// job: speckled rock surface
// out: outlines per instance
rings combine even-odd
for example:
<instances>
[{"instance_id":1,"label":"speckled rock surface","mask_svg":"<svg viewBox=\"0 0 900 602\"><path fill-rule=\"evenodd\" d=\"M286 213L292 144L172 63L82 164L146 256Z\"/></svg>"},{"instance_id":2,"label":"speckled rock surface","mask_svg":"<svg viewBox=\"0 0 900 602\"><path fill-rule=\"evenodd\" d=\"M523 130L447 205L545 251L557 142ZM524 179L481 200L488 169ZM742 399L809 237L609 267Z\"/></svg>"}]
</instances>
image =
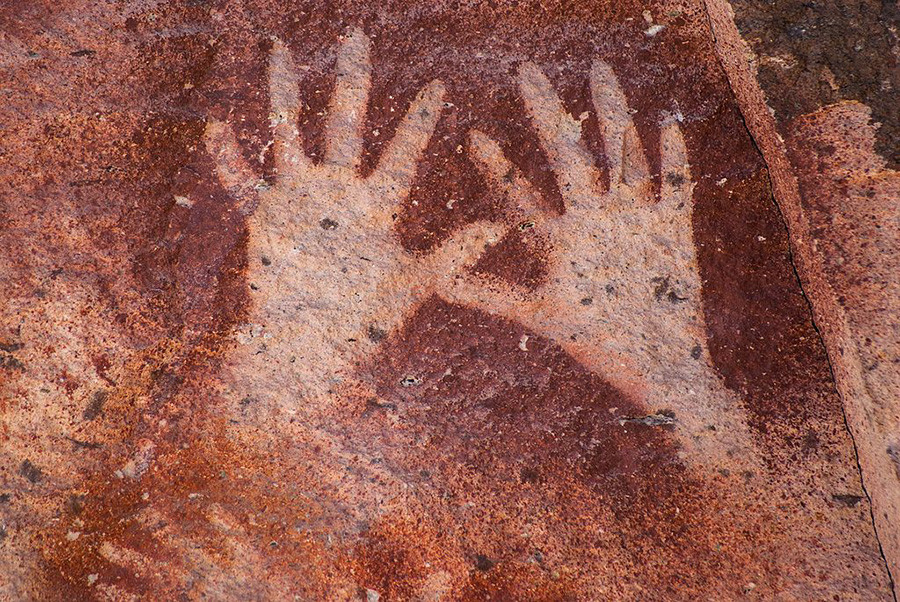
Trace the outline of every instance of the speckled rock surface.
<instances>
[{"instance_id":1,"label":"speckled rock surface","mask_svg":"<svg viewBox=\"0 0 900 602\"><path fill-rule=\"evenodd\" d=\"M897 329L898 227L898 174L895 169L898 140L895 92L898 83L896 5L829 3L819 12L787 4L769 14L766 21L775 30L763 40L754 28L760 25L751 3L735 2L733 6L712 0L707 3L719 53L750 130L769 167L776 198L788 224L797 270L813 308L817 327L824 342L858 452L864 486L872 502L873 520L888 566L895 577L900 569L900 468L897 443L900 430L900 342Z\"/></svg>"},{"instance_id":2,"label":"speckled rock surface","mask_svg":"<svg viewBox=\"0 0 900 602\"><path fill-rule=\"evenodd\" d=\"M789 235L770 188L770 169L753 139L701 2L365 3L361 2L237 2L14 3L1 8L0 275L5 293L0 308L0 599L21 600L770 600L891 600L891 585L828 359L791 262Z\"/></svg>"},{"instance_id":3,"label":"speckled rock surface","mask_svg":"<svg viewBox=\"0 0 900 602\"><path fill-rule=\"evenodd\" d=\"M804 211L810 222L811 245L821 259L827 286L821 287L821 304L832 303L834 319L827 323L839 367L836 373L844 394L861 459L865 483L872 499L880 538L895 577L900 569L900 528L896 520L900 513L900 370L900 328L896 319L900 294L900 215L896 201L900 198L900 173L887 168L885 159L875 152L876 132L869 109L858 103L842 103L796 120L790 142L792 162L797 166Z\"/></svg>"}]
</instances>

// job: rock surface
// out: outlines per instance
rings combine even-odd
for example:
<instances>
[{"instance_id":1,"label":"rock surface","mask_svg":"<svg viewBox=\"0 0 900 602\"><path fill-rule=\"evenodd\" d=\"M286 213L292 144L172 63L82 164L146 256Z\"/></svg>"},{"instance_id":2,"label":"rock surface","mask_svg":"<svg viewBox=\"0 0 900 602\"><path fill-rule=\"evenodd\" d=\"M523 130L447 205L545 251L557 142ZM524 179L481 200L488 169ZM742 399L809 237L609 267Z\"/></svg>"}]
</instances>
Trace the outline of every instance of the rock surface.
<instances>
[{"instance_id":1,"label":"rock surface","mask_svg":"<svg viewBox=\"0 0 900 602\"><path fill-rule=\"evenodd\" d=\"M755 14L749 4L734 3L734 13L725 3L707 2L720 53L750 129L769 166L776 195L790 231L798 271L811 303L845 409L849 429L854 435L862 473L884 555L893 575L900 569L900 476L897 449L900 426L900 336L896 326L898 281L898 173L895 169L898 140L896 103L888 101L898 84L897 53L872 53L876 48L897 48L895 6L830 4L821 15L786 5L784 14L772 13L775 33L769 43L752 35ZM775 54L788 60L777 59L782 77L772 78L771 64ZM789 88L786 83L802 64L803 74ZM854 42L852 53L843 51L849 39ZM810 112L798 114L800 105ZM836 18L838 8L845 16Z\"/></svg>"},{"instance_id":2,"label":"rock surface","mask_svg":"<svg viewBox=\"0 0 900 602\"><path fill-rule=\"evenodd\" d=\"M0 380L0 600L692 600L697 599L892 600L890 526L893 457L879 449L897 427L894 304L896 231L888 229L897 182L864 106L845 102L768 127L787 141L771 150L755 118L766 97L743 61L741 37L721 35L728 11L698 2L357 3L77 1L64 6L17 3L0 8L2 88L0 170ZM814 328L831 293L844 306L840 331ZM798 181L796 211L775 203L791 177ZM819 243L808 252L795 225L801 217ZM832 346L853 344L849 359L839 359ZM812 313L800 282L814 282ZM803 254L798 280L791 249Z\"/></svg>"}]
</instances>

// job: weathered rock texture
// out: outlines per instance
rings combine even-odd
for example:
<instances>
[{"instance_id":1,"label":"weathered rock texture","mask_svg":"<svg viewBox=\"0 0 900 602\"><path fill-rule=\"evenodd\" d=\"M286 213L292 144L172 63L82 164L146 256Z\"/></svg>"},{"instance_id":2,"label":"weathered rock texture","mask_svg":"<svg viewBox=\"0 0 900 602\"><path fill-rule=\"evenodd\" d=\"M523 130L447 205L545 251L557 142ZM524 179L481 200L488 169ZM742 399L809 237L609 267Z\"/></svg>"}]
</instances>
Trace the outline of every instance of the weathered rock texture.
<instances>
[{"instance_id":1,"label":"weathered rock texture","mask_svg":"<svg viewBox=\"0 0 900 602\"><path fill-rule=\"evenodd\" d=\"M767 42L753 34L759 23L751 4L734 3L735 20L728 5L710 1L710 14L722 58L749 126L769 166L778 199L787 220L800 274L830 356L833 370L859 454L861 469L885 557L894 576L900 571L900 459L897 440L900 435L900 332L897 321L900 280L898 245L900 238L900 174L892 168L900 142L894 89L900 84L897 60L898 42L892 5L846 5L837 3L818 14L790 6L768 15L776 25Z\"/></svg>"},{"instance_id":2,"label":"weathered rock texture","mask_svg":"<svg viewBox=\"0 0 900 602\"><path fill-rule=\"evenodd\" d=\"M776 201L789 176L815 192L818 206L798 207L822 240L807 269L850 300L841 335L867 374L834 369L840 387L894 387L886 313L895 281L885 258L877 285L831 263L852 229L875 229L839 198L862 200L870 189L889 214L894 177L872 151L863 159L832 132L866 113L851 103L801 118L788 150L831 143L829 152L775 160L752 122L761 94L733 38L716 36L728 12L696 2L377 3L271 1L165 3L136 0L45 5L14 3L1 8L0 274L4 289L0 317L0 598L14 600L499 600L892 599L891 582L871 514L889 510L890 485L873 463L872 502L866 495L831 367L792 262L790 237ZM864 464L890 429L889 394L852 398L843 390L850 417L872 416L872 449L858 442ZM868 251L852 249L849 264L863 270ZM874 132L863 127L853 133L871 151Z\"/></svg>"}]
</instances>

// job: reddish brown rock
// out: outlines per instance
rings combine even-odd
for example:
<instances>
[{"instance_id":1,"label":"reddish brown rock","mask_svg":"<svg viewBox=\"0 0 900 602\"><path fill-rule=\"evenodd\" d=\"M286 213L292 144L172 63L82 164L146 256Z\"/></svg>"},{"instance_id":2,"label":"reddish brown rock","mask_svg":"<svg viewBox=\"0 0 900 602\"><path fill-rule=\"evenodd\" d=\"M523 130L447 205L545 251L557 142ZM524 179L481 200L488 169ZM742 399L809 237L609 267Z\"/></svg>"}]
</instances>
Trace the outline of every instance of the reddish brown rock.
<instances>
[{"instance_id":1,"label":"reddish brown rock","mask_svg":"<svg viewBox=\"0 0 900 602\"><path fill-rule=\"evenodd\" d=\"M741 41L725 4L709 3L722 59L752 132L771 170L775 192L789 227L799 273L810 299L855 441L867 496L871 498L874 522L890 570L895 576L900 567L900 538L896 518L900 513L900 478L895 450L900 417L896 394L900 380L897 355L900 344L896 331L897 263L897 172L887 166L896 161L896 111L888 111L885 94L897 84L896 58L889 53L865 60L865 56L894 36L880 21L865 42L842 33L836 37L831 7L822 18L825 27L800 28L804 33L796 44L767 44L749 35L749 45ZM811 49L810 38L816 38L821 51L808 60L796 102L810 108L810 114L796 116L790 102L779 98L787 95L783 80L774 80L763 63L777 48L788 56ZM829 79L835 98L860 98L871 102L880 120L873 123L871 108L853 99L829 105L814 92L816 80ZM748 35L745 25L753 22L746 4L735 4L742 35ZM865 11L850 14L845 25L851 32L874 15ZM842 44L852 38L857 39L853 55L836 57Z\"/></svg>"},{"instance_id":2,"label":"reddish brown rock","mask_svg":"<svg viewBox=\"0 0 900 602\"><path fill-rule=\"evenodd\" d=\"M748 131L701 4L518 3L504 4L305 2L292 7L258 0L241 3L24 5L0 9L5 88L0 273L4 282L0 414L0 595L15 600L246 599L301 600L891 599L891 587L828 361L792 265L788 234L772 195L769 167Z\"/></svg>"}]
</instances>

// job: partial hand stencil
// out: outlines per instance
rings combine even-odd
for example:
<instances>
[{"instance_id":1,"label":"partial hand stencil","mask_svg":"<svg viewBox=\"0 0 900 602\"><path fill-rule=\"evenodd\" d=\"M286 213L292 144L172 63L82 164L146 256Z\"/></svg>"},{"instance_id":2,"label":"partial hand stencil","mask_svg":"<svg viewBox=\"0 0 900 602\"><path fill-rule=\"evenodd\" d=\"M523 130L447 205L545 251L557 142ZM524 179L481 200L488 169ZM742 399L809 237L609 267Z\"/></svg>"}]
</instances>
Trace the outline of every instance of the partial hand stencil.
<instances>
[{"instance_id":1,"label":"partial hand stencil","mask_svg":"<svg viewBox=\"0 0 900 602\"><path fill-rule=\"evenodd\" d=\"M107 564L96 564L103 567L103 578L93 574L86 577L97 593L97 599L106 601L139 600L149 591L157 599L259 599L290 599L297 588L289 579L278 576L267 579L259 579L260 567L266 566L264 553L242 526L240 520L215 503L208 504L199 499L185 503L202 506L202 513L192 509L192 514L200 514L203 518L186 524L184 513L161 514L152 508L143 509L133 516L130 526L136 545L130 548L115 541L104 541L98 545L98 554Z\"/></svg>"},{"instance_id":2,"label":"partial hand stencil","mask_svg":"<svg viewBox=\"0 0 900 602\"><path fill-rule=\"evenodd\" d=\"M686 451L702 462L707 444L739 451L750 444L738 399L725 389L713 367L707 348L701 301L701 285L692 232L693 187L685 144L677 121L671 118L661 126L661 201L654 202L649 167L624 94L610 66L596 60L590 78L592 98L603 138L609 167L609 189L600 188L601 175L582 140L581 122L569 116L542 70L528 62L519 70L519 86L566 205L562 215L541 210L538 194L504 155L498 144L479 131L471 132L470 150L488 180L512 200L536 233L543 233L555 249L546 283L533 293L518 290L501 281L486 285L483 278L468 277L455 283L446 296L521 323L535 332L554 340L577 359L624 390L635 392L652 413L670 410Z\"/></svg>"},{"instance_id":3,"label":"partial hand stencil","mask_svg":"<svg viewBox=\"0 0 900 602\"><path fill-rule=\"evenodd\" d=\"M499 227L478 223L463 230L427 258L406 252L395 238L393 226L442 109L443 85L436 80L426 87L413 102L373 173L366 178L359 175L363 128L370 85L369 41L361 31L352 31L338 49L336 86L326 116L324 161L316 165L303 151L297 126L301 108L297 72L287 47L276 41L270 57L269 76L276 174L274 185L265 185L244 161L230 126L212 121L206 131L207 148L216 161L220 182L251 212L248 254L252 301L251 322L239 338L248 348L242 372L255 382L236 383L235 395L248 396L293 414L300 406L307 412L331 394L423 298L446 286L462 267L474 262L488 241L499 235Z\"/></svg>"}]
</instances>

